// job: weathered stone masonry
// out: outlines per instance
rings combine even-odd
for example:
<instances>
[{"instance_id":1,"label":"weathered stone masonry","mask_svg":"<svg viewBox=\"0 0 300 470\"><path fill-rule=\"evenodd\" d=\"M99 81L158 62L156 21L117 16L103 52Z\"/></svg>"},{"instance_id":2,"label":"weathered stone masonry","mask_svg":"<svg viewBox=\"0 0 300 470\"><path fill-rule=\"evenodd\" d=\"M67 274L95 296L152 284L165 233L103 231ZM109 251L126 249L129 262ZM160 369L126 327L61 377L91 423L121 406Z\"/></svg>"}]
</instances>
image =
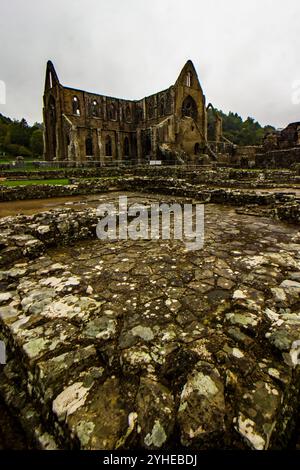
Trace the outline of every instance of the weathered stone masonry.
<instances>
[{"instance_id":1,"label":"weathered stone masonry","mask_svg":"<svg viewBox=\"0 0 300 470\"><path fill-rule=\"evenodd\" d=\"M264 219L235 214L233 208L209 205L207 209L206 240L204 250L186 253L179 242L145 240L108 242L95 240L96 210L89 208L78 211L62 209L29 216L8 217L1 220L0 321L0 336L7 341L9 360L1 375L0 390L9 405L17 410L20 420L31 437L41 448L122 449L204 449L208 448L269 449L285 447L291 438L298 410L299 378L298 349L293 342L299 339L299 301L300 283L299 234L298 229ZM155 193L144 197L136 193L131 202L150 202L158 197ZM107 200L113 201L117 195L107 194Z\"/></svg>"},{"instance_id":2,"label":"weathered stone masonry","mask_svg":"<svg viewBox=\"0 0 300 470\"><path fill-rule=\"evenodd\" d=\"M60 83L53 65L49 60L47 66L44 96L45 160L77 161L81 162L91 159L104 163L113 161L130 160L141 162L146 160L159 158L164 159L174 158L178 161L195 160L207 147L207 112L204 95L192 62L188 61L183 68L175 84L164 90L139 100L128 100L110 97L64 86ZM216 115L215 140L219 140L222 132L220 118Z\"/></svg>"}]
</instances>

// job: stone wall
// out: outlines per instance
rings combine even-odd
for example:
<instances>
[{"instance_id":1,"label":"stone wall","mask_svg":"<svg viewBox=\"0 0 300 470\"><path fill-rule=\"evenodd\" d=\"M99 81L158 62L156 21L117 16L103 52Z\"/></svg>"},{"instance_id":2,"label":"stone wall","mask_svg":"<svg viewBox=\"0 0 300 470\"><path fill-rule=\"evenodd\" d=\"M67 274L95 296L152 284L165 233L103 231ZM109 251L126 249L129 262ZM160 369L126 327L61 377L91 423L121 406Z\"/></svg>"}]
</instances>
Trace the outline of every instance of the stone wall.
<instances>
[{"instance_id":1,"label":"stone wall","mask_svg":"<svg viewBox=\"0 0 300 470\"><path fill-rule=\"evenodd\" d=\"M287 184L295 184L300 183L300 179L297 174L297 170L285 169L274 169L262 168L261 171L226 167L219 167L205 166L195 169L184 166L138 166L130 168L123 167L117 168L89 168L61 169L45 171L36 171L32 172L20 171L14 173L2 171L0 174L3 178L12 180L21 179L61 179L68 178L73 180L78 179L78 183L81 178L106 178L136 176L150 176L148 177L171 176L177 178L183 178L193 182L217 185L225 184L235 185L244 184L248 181L252 185L257 184L259 187L262 183L266 185L274 183Z\"/></svg>"},{"instance_id":2,"label":"stone wall","mask_svg":"<svg viewBox=\"0 0 300 470\"><path fill-rule=\"evenodd\" d=\"M256 156L259 151L261 151L262 147L258 146L236 146L233 154L230 160L231 163L236 165L242 168L250 168L255 167L256 160Z\"/></svg>"},{"instance_id":3,"label":"stone wall","mask_svg":"<svg viewBox=\"0 0 300 470\"><path fill-rule=\"evenodd\" d=\"M61 197L83 195L104 192L108 190L111 184L108 180L97 180L99 181L80 182L76 184L64 185L35 185L8 187L0 186L0 201L14 201L18 200L41 199L56 197Z\"/></svg>"},{"instance_id":4,"label":"stone wall","mask_svg":"<svg viewBox=\"0 0 300 470\"><path fill-rule=\"evenodd\" d=\"M86 181L82 180L72 185L60 186L39 185L35 186L2 188L0 192L0 201L11 201L29 199L41 199L53 197L59 197L102 193L110 190L127 191L133 191L157 193L196 199L207 203L224 204L236 206L256 208L257 216L261 211L261 207L264 206L268 209L265 215L279 218L292 223L299 223L299 199L292 190L289 193L276 191L260 192L257 190L246 190L245 187L250 186L248 181L242 190L230 188L226 188L219 189L205 184L201 183L196 179L185 179L157 176L153 177L142 176L115 178L112 180L102 180ZM285 206L288 212L285 214ZM255 182L254 187L258 186Z\"/></svg>"},{"instance_id":5,"label":"stone wall","mask_svg":"<svg viewBox=\"0 0 300 470\"><path fill-rule=\"evenodd\" d=\"M266 153L256 155L256 167L261 168L291 168L295 164L300 163L300 147L296 147L298 148L294 148L278 150L267 151Z\"/></svg>"}]
</instances>

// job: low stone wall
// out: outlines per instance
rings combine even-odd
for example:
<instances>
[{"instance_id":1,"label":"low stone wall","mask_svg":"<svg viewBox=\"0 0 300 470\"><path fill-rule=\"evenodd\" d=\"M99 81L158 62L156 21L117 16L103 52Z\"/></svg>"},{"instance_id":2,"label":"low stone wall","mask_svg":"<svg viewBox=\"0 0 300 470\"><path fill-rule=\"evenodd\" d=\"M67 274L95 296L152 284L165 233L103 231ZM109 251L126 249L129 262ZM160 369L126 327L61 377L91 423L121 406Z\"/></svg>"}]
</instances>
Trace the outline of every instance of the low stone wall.
<instances>
[{"instance_id":1,"label":"low stone wall","mask_svg":"<svg viewBox=\"0 0 300 470\"><path fill-rule=\"evenodd\" d=\"M128 175L147 176L166 176L170 175L179 177L183 177L190 174L198 175L204 178L206 174L209 179L210 173L215 174L224 175L228 174L228 168L218 168L214 170L210 167L200 167L196 170L193 170L193 167L167 166L149 166L127 167L111 168L107 167L86 169L88 168L66 169L56 169L44 171L28 171L0 172L0 176L10 179L45 179L82 178L99 178L120 177Z\"/></svg>"},{"instance_id":2,"label":"low stone wall","mask_svg":"<svg viewBox=\"0 0 300 470\"><path fill-rule=\"evenodd\" d=\"M237 185L247 181L257 185L276 183L285 184L300 183L300 178L295 170L273 169L271 170L267 168L260 170L238 169L227 167L197 167L199 168L174 166L167 167L163 166L159 167L143 166L132 168L115 168L85 169L57 170L33 172L26 172L22 171L11 173L2 174L2 176L8 179L62 179L66 178L79 181L85 178L125 178L130 176L155 177L172 177L180 179L185 179L192 182L212 185L223 184Z\"/></svg>"},{"instance_id":3,"label":"low stone wall","mask_svg":"<svg viewBox=\"0 0 300 470\"><path fill-rule=\"evenodd\" d=\"M120 187L130 191L142 191L172 195L180 197L188 197L206 203L222 204L243 207L249 207L253 210L257 209L256 214L260 215L261 211L264 206L263 215L277 218L292 223L296 224L300 223L299 211L300 205L300 199L295 193L273 192L260 193L259 191L240 191L236 189L210 189L188 183L184 180L159 178L133 178L120 181Z\"/></svg>"},{"instance_id":4,"label":"low stone wall","mask_svg":"<svg viewBox=\"0 0 300 470\"><path fill-rule=\"evenodd\" d=\"M285 204L280 205L274 209L274 216L280 220L290 223L293 223L300 224L300 202L298 199L298 202L289 202Z\"/></svg>"},{"instance_id":5,"label":"low stone wall","mask_svg":"<svg viewBox=\"0 0 300 470\"><path fill-rule=\"evenodd\" d=\"M231 165L236 165L240 168L251 168L255 167L255 160L256 154L261 152L263 147L259 146L236 146L230 160Z\"/></svg>"},{"instance_id":6,"label":"low stone wall","mask_svg":"<svg viewBox=\"0 0 300 470\"><path fill-rule=\"evenodd\" d=\"M72 177L81 178L106 177L118 176L126 173L126 169L122 168L114 168L105 167L101 168L81 168L65 169L61 169L41 170L43 169L28 171L22 169L11 171L0 170L0 177L11 179L55 179L74 178Z\"/></svg>"},{"instance_id":7,"label":"low stone wall","mask_svg":"<svg viewBox=\"0 0 300 470\"><path fill-rule=\"evenodd\" d=\"M298 176L296 171L284 170L270 170L254 171L226 168L195 170L190 170L178 168L154 168L147 167L133 170L113 170L110 176L106 175L107 179L103 178L87 179L89 175L86 170L82 170L81 177L69 177L71 185L35 185L7 187L0 184L0 201L9 201L29 199L40 199L47 198L90 194L100 192L116 185L122 187L122 182L134 177L150 178L154 179L167 178L172 178L179 181L184 180L187 184L200 185L204 185L209 188L213 187L244 188L254 189L263 188L269 188L286 185L300 185L300 176ZM62 173L58 173L54 175L44 174L40 174L39 178L58 178L66 176ZM32 173L29 177L36 178Z\"/></svg>"},{"instance_id":8,"label":"low stone wall","mask_svg":"<svg viewBox=\"0 0 300 470\"><path fill-rule=\"evenodd\" d=\"M295 164L300 163L300 147L295 148L287 149L269 151L265 153L256 155L256 167L261 168L291 168Z\"/></svg>"},{"instance_id":9,"label":"low stone wall","mask_svg":"<svg viewBox=\"0 0 300 470\"><path fill-rule=\"evenodd\" d=\"M65 208L62 210L45 212L32 216L5 217L0 223L1 229L0 262L0 266L8 265L21 259L32 259L43 254L47 248L55 246L66 245L87 238L93 238L95 235L95 230L97 222L96 209L90 209L82 211L75 211L71 209Z\"/></svg>"},{"instance_id":10,"label":"low stone wall","mask_svg":"<svg viewBox=\"0 0 300 470\"><path fill-rule=\"evenodd\" d=\"M104 180L102 179L90 181L81 180L77 183L72 185L62 186L39 185L33 186L2 188L0 192L0 202L30 199L41 199L55 197L95 194L114 190L148 192L193 198L206 203L224 204L236 206L255 206L259 207L264 206L268 208L268 215L293 223L299 223L299 215L298 211L299 203L299 199L293 191L290 193L269 191L265 192L241 190L231 188L225 189L219 189L211 188L207 185L194 182L192 184L192 178L188 181L184 179L161 177L139 177L126 177ZM285 215L284 207L288 207ZM280 172L274 177L279 178Z\"/></svg>"},{"instance_id":11,"label":"low stone wall","mask_svg":"<svg viewBox=\"0 0 300 470\"><path fill-rule=\"evenodd\" d=\"M55 197L63 197L99 193L107 191L112 184L109 180L96 180L94 181L84 181L68 185L32 185L8 187L0 185L0 201L10 201L36 199L45 199Z\"/></svg>"}]
</instances>

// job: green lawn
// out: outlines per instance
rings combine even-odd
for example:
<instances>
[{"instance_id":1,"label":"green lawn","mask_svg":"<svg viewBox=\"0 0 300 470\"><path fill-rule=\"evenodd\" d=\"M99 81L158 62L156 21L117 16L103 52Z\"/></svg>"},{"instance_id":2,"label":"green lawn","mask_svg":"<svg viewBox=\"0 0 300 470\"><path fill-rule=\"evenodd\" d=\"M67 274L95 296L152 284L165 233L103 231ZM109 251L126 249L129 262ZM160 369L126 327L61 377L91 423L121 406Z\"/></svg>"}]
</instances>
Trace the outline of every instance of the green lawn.
<instances>
[{"instance_id":1,"label":"green lawn","mask_svg":"<svg viewBox=\"0 0 300 470\"><path fill-rule=\"evenodd\" d=\"M65 185L69 184L69 180L67 179L46 179L44 180L14 180L0 181L0 185L9 187L16 186L38 185Z\"/></svg>"},{"instance_id":2,"label":"green lawn","mask_svg":"<svg viewBox=\"0 0 300 470\"><path fill-rule=\"evenodd\" d=\"M37 172L53 170L57 170L57 168L52 168L54 167L48 166L38 167L34 165L30 162L29 162L25 164L27 165L21 166L17 166L9 168L7 168L4 170L2 170L2 173L6 173L23 172ZM9 162L0 162L0 166L1 164L2 163L11 163Z\"/></svg>"}]
</instances>

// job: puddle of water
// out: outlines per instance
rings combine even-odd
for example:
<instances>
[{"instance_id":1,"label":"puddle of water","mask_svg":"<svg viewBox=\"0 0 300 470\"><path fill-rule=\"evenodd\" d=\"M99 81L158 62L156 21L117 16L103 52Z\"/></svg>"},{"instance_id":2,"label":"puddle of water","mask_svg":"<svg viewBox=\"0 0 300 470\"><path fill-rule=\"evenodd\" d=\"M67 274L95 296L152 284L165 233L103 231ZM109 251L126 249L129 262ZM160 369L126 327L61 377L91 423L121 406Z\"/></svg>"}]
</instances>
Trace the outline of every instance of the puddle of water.
<instances>
[{"instance_id":1,"label":"puddle of water","mask_svg":"<svg viewBox=\"0 0 300 470\"><path fill-rule=\"evenodd\" d=\"M67 208L71 208L75 210L80 210L87 207L92 207L96 208L100 204L104 202L115 202L118 204L117 197L126 195L128 198L132 198L131 203L138 202L143 202L146 198L146 202L151 200L151 194L139 192L139 193L121 191L111 191L101 194L81 195L70 197L70 196L55 198L44 199L22 200L7 202L0 202L0 218L8 216L21 215L19 214L28 215L32 215L41 212L53 209L66 207ZM180 197L174 197L174 200L182 201L184 198ZM163 203L164 197L165 196L161 195L160 198ZM157 197L153 199L157 203Z\"/></svg>"},{"instance_id":2,"label":"puddle of water","mask_svg":"<svg viewBox=\"0 0 300 470\"><path fill-rule=\"evenodd\" d=\"M97 206L101 201L103 196L98 194L94 194L86 196L82 195L70 197L70 196L55 198L44 199L22 200L6 202L0 202L0 217L12 216L20 214L29 215L56 208L67 207L71 207L79 210L88 205L97 207Z\"/></svg>"},{"instance_id":3,"label":"puddle of water","mask_svg":"<svg viewBox=\"0 0 300 470\"><path fill-rule=\"evenodd\" d=\"M75 210L80 210L85 207L97 207L103 200L107 200L108 193L101 194L82 195L74 196L67 196L63 197L42 199L22 200L7 202L0 202L0 217L12 216L20 214L30 215L56 208L71 207ZM290 188L283 187L281 188L266 189L260 188L256 192L263 193L289 193L297 195L295 196L300 196L300 188L294 187ZM141 196L144 194L142 193L138 193L111 191L110 194L115 195L121 195L125 194L129 196L133 194ZM234 188L235 190L242 191L246 191L253 190L253 188L245 189L247 188ZM143 195L150 198L150 193ZM223 188L220 185L219 189L229 189L225 187ZM161 195L161 199L165 196ZM173 198L176 199L183 199L181 198Z\"/></svg>"}]
</instances>

